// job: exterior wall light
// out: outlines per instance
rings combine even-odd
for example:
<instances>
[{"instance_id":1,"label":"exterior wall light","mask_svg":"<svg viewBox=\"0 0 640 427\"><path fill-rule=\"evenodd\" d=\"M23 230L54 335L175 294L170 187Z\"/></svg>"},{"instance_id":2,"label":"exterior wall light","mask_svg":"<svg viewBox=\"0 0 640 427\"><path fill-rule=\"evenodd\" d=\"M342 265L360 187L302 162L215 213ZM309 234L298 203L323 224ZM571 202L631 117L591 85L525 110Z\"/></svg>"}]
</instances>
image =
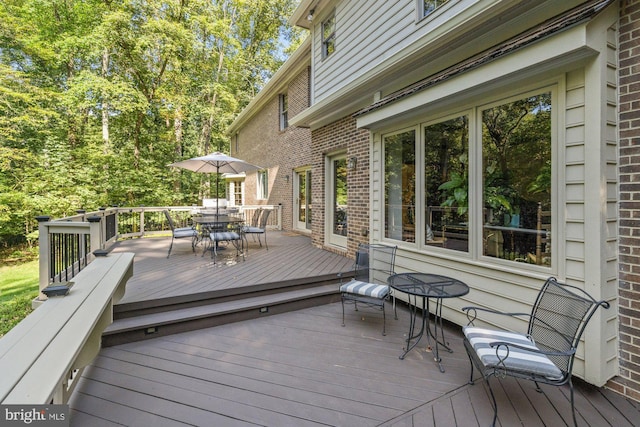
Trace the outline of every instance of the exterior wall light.
<instances>
[{"instance_id":1,"label":"exterior wall light","mask_svg":"<svg viewBox=\"0 0 640 427\"><path fill-rule=\"evenodd\" d=\"M355 169L357 165L357 158L355 157L350 157L347 162L347 169Z\"/></svg>"}]
</instances>

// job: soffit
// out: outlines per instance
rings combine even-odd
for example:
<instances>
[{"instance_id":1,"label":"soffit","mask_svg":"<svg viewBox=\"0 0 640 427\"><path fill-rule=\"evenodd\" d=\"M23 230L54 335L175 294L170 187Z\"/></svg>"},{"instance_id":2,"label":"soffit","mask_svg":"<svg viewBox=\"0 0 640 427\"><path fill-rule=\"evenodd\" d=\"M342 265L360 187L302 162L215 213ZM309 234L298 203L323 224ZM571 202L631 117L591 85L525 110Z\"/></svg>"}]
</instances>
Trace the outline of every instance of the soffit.
<instances>
[{"instance_id":1,"label":"soffit","mask_svg":"<svg viewBox=\"0 0 640 427\"><path fill-rule=\"evenodd\" d=\"M569 13L561 12L550 20L540 19L543 15L548 17L551 10L563 11L560 7L567 4L532 1L520 1L518 2L497 2L491 10L470 10L468 15L458 22L456 28L451 28L431 42L418 41L412 49L399 53L393 58L359 78L343 89L324 98L290 120L291 125L316 129L341 118L369 108L379 103L370 104L375 92L384 96L379 102L387 102L389 98L428 79L418 79L424 75L434 76L466 62L475 46L500 46L514 41L519 33L518 28L526 28L528 22L545 22L532 28L537 28ZM600 5L604 7L614 0L592 0L573 9ZM482 49L483 53L489 49Z\"/></svg>"}]
</instances>

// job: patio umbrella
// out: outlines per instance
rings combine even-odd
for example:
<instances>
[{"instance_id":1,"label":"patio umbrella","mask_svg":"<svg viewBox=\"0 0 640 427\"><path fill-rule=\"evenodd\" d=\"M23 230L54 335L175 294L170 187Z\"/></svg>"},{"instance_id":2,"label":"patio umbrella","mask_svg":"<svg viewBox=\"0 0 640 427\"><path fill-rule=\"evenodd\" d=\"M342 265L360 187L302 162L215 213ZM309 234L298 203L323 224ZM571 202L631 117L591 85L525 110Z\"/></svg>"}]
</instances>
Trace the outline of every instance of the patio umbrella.
<instances>
[{"instance_id":1,"label":"patio umbrella","mask_svg":"<svg viewBox=\"0 0 640 427\"><path fill-rule=\"evenodd\" d=\"M256 170L263 169L263 168L246 162L240 159L232 157L220 152L215 152L210 154L181 161L170 164L167 166L181 168L200 173L234 173L234 174ZM219 175L216 175L216 216L219 212L218 205L218 183Z\"/></svg>"}]
</instances>

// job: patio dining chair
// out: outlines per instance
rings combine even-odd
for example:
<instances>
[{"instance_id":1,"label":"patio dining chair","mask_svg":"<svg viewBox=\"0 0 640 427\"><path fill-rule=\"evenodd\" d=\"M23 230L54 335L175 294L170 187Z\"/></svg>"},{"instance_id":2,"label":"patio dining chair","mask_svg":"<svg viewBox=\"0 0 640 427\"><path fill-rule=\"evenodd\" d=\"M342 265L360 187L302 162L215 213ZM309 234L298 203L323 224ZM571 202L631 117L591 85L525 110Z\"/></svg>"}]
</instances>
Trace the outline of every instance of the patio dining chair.
<instances>
[{"instance_id":1,"label":"patio dining chair","mask_svg":"<svg viewBox=\"0 0 640 427\"><path fill-rule=\"evenodd\" d=\"M172 218L168 210L163 210L164 214L167 220L172 233L172 237L170 245L168 252L167 259L170 256L174 240L175 239L187 238L191 238L192 248L193 252L195 252L195 246L197 241L198 235L197 230L193 227L184 227L176 228Z\"/></svg>"},{"instance_id":2,"label":"patio dining chair","mask_svg":"<svg viewBox=\"0 0 640 427\"><path fill-rule=\"evenodd\" d=\"M241 253L244 261L245 259L243 240L244 239L241 225L231 225L227 223L211 223L209 230L210 242L212 254L211 256L214 260L214 265L217 261L218 251L220 243L226 242L227 243L231 243L236 250L236 259Z\"/></svg>"},{"instance_id":3,"label":"patio dining chair","mask_svg":"<svg viewBox=\"0 0 640 427\"><path fill-rule=\"evenodd\" d=\"M258 241L261 248L262 245L260 236L264 234L265 246L268 251L268 247L266 235L266 227L269 216L272 210L270 209L260 209L257 220L255 212L252 220L252 224L243 228L245 235L249 234L253 237L258 236Z\"/></svg>"},{"instance_id":4,"label":"patio dining chair","mask_svg":"<svg viewBox=\"0 0 640 427\"><path fill-rule=\"evenodd\" d=\"M465 348L470 359L471 373L469 383L473 385L473 376L474 366L480 371L488 386L494 411L493 426L497 419L497 402L489 381L491 376L500 377L508 376L533 381L538 392L542 392L539 383L557 386L569 385L571 406L574 424L577 426L574 402L574 392L571 378L575 355L581 337L590 319L599 307L608 309L610 305L605 301L597 301L582 289L569 285L560 283L553 277L549 277L542 287L533 306L531 313L506 313L479 307L463 307L470 322L463 329ZM473 326L479 312L485 312L487 317L494 315L528 318L528 329L526 333L487 329Z\"/></svg>"},{"instance_id":5,"label":"patio dining chair","mask_svg":"<svg viewBox=\"0 0 640 427\"><path fill-rule=\"evenodd\" d=\"M339 274L341 281L340 287L342 307L342 326L345 327L345 303L353 303L356 311L358 311L358 303L364 304L370 307L376 307L381 309L383 313L383 329L382 334L386 336L386 325L385 302L389 297L390 289L387 283L388 277L394 273L397 246L389 246L378 244L360 244L356 252L356 259L354 265L354 276L349 282L342 284L343 275ZM395 300L394 302L394 314L395 312Z\"/></svg>"}]
</instances>

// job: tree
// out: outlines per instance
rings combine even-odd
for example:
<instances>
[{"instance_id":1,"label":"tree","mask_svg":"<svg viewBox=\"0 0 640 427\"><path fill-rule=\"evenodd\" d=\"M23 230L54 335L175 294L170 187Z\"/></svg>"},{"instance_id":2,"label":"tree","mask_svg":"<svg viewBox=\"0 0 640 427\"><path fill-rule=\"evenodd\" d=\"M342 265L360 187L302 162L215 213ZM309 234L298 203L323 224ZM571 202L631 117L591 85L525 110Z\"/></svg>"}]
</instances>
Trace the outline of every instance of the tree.
<instances>
[{"instance_id":1,"label":"tree","mask_svg":"<svg viewBox=\"0 0 640 427\"><path fill-rule=\"evenodd\" d=\"M226 127L284 61L281 33L286 33L295 45L297 34L286 27L286 19L296 6L293 0L51 0L5 0L0 6L0 149L3 156L0 165L0 236L23 236L36 215L43 213L56 217L78 209L112 205L194 203L211 189L206 175L173 173L166 165L183 158L227 148Z\"/></svg>"}]
</instances>

